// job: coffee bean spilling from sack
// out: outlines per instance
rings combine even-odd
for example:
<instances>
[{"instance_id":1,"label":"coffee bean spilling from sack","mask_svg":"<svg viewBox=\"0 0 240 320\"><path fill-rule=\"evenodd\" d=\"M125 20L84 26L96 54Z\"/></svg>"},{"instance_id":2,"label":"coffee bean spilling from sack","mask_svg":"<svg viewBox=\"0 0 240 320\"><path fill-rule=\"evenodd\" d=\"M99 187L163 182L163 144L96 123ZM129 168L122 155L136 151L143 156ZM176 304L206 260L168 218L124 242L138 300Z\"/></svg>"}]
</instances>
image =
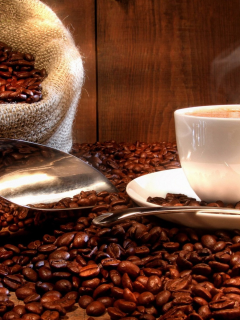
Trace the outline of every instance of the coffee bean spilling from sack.
<instances>
[{"instance_id":1,"label":"coffee bean spilling from sack","mask_svg":"<svg viewBox=\"0 0 240 320\"><path fill-rule=\"evenodd\" d=\"M35 59L33 55L29 53L22 53L18 51L13 51L11 47L4 43L0 41L0 103L24 103L22 102L31 103L36 102L42 99L42 87L41 82L46 78L47 74L46 69L38 69L34 67Z\"/></svg>"}]
</instances>

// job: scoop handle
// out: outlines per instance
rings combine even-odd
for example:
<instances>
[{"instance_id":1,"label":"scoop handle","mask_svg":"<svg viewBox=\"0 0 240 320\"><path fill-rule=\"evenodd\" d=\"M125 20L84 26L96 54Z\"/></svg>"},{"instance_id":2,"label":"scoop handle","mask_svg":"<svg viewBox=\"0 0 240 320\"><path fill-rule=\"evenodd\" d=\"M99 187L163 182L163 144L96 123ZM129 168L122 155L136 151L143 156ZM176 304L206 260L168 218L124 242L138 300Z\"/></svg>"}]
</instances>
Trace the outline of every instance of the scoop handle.
<instances>
[{"instance_id":1,"label":"scoop handle","mask_svg":"<svg viewBox=\"0 0 240 320\"><path fill-rule=\"evenodd\" d=\"M123 210L119 210L112 212L105 213L93 219L92 223L97 226L104 226L108 227L121 222L127 219L135 218L141 216L145 216L159 214L166 214L187 212L192 213L213 213L220 214L218 213L229 214L240 214L240 210L228 208L215 207L199 206L186 206L162 207L136 207Z\"/></svg>"}]
</instances>

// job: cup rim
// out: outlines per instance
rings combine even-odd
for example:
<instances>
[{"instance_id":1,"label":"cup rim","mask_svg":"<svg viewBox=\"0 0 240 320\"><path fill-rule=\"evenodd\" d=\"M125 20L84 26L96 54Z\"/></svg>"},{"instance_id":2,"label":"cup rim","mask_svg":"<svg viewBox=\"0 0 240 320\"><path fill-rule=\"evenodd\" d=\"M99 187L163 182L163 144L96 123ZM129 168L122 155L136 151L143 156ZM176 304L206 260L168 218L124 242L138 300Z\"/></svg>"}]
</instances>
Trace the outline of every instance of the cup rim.
<instances>
[{"instance_id":1,"label":"cup rim","mask_svg":"<svg viewBox=\"0 0 240 320\"><path fill-rule=\"evenodd\" d=\"M174 115L181 115L190 118L209 119L213 120L214 121L221 119L222 120L228 120L226 121L232 120L230 121L235 120L235 121L240 120L240 118L234 118L214 117L202 116L198 116L190 114L186 114L186 112L190 112L202 109L211 109L213 110L221 108L228 109L236 109L240 111L240 104L222 104L220 105L209 105L195 106L184 108L178 109L174 111Z\"/></svg>"}]
</instances>

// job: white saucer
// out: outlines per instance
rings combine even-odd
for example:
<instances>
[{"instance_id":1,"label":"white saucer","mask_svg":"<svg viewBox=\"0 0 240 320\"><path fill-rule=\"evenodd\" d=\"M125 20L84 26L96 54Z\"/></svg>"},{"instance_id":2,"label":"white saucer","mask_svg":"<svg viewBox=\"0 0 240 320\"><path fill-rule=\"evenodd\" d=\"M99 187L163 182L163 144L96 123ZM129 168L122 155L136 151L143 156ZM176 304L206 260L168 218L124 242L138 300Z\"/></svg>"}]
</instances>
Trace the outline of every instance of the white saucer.
<instances>
[{"instance_id":1,"label":"white saucer","mask_svg":"<svg viewBox=\"0 0 240 320\"><path fill-rule=\"evenodd\" d=\"M186 178L182 169L177 169L167 170L144 175L133 180L127 185L126 190L128 194L137 205L147 207L157 207L158 205L147 202L147 197L165 197L167 193L180 193L200 200L190 186ZM162 219L189 227L209 229L240 229L240 216L237 215L223 214L195 213L187 213L182 212L182 213L156 214L155 215L162 218Z\"/></svg>"}]
</instances>

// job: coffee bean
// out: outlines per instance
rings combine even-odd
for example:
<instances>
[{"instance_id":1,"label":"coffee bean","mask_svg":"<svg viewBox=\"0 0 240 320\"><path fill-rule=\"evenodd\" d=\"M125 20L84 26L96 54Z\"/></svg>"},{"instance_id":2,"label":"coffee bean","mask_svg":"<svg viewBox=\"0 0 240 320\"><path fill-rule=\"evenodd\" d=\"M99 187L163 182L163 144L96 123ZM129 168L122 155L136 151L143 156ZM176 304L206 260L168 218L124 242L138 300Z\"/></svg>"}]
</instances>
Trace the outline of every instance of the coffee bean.
<instances>
[{"instance_id":1,"label":"coffee bean","mask_svg":"<svg viewBox=\"0 0 240 320\"><path fill-rule=\"evenodd\" d=\"M24 299L24 303L26 304L32 302L36 302L40 301L41 297L39 294L35 293L34 293L32 294L31 294Z\"/></svg>"},{"instance_id":2,"label":"coffee bean","mask_svg":"<svg viewBox=\"0 0 240 320\"><path fill-rule=\"evenodd\" d=\"M32 313L28 313L24 314L21 318L21 319L28 320L39 320L41 319L40 315Z\"/></svg>"},{"instance_id":3,"label":"coffee bean","mask_svg":"<svg viewBox=\"0 0 240 320\"><path fill-rule=\"evenodd\" d=\"M54 285L52 283L48 282L44 282L38 281L36 284L36 290L41 293L46 293L44 292L52 291L54 289Z\"/></svg>"},{"instance_id":4,"label":"coffee bean","mask_svg":"<svg viewBox=\"0 0 240 320\"><path fill-rule=\"evenodd\" d=\"M54 287L56 291L58 291L62 293L66 293L71 291L72 289L72 285L70 281L66 279L62 279L56 282Z\"/></svg>"},{"instance_id":5,"label":"coffee bean","mask_svg":"<svg viewBox=\"0 0 240 320\"><path fill-rule=\"evenodd\" d=\"M36 88L39 93L39 101L41 96L41 83L47 75L46 69L39 70L34 68L34 59L32 54L23 54L21 53L15 54L11 47L10 47L3 43L4 49L4 53L5 55L3 60L5 64L1 64L0 71L0 75L3 79L1 82L1 86L6 84L8 91L4 91L0 93L0 98L2 102L14 102L16 103L22 100L22 99L29 103L33 102L31 90L28 90L30 83L33 79L34 83L37 76L39 83ZM25 93L24 98L22 96L16 88L22 88L22 91ZM28 71L24 71L22 69L27 67ZM17 71L21 69L22 71ZM28 59L31 57L31 60Z\"/></svg>"},{"instance_id":6,"label":"coffee bean","mask_svg":"<svg viewBox=\"0 0 240 320\"><path fill-rule=\"evenodd\" d=\"M48 281L52 279L52 272L50 268L44 266L38 269L38 277L43 281Z\"/></svg>"},{"instance_id":7,"label":"coffee bean","mask_svg":"<svg viewBox=\"0 0 240 320\"><path fill-rule=\"evenodd\" d=\"M136 278L138 275L140 271L139 267L137 266L133 263L129 261L123 261L118 265L117 269L121 274L126 273L131 277Z\"/></svg>"},{"instance_id":8,"label":"coffee bean","mask_svg":"<svg viewBox=\"0 0 240 320\"><path fill-rule=\"evenodd\" d=\"M99 272L100 274L100 269L97 264L93 264L85 266L81 268L80 268L79 272L79 276L84 278L89 277L94 277L98 276Z\"/></svg>"},{"instance_id":9,"label":"coffee bean","mask_svg":"<svg viewBox=\"0 0 240 320\"><path fill-rule=\"evenodd\" d=\"M94 316L100 316L104 314L106 309L103 303L99 301L94 301L89 304L88 305L86 309L86 311L87 315Z\"/></svg>"},{"instance_id":10,"label":"coffee bean","mask_svg":"<svg viewBox=\"0 0 240 320\"><path fill-rule=\"evenodd\" d=\"M107 309L109 316L110 314L111 319L123 319L126 315L126 313L125 313L119 309L115 307L110 307Z\"/></svg>"},{"instance_id":11,"label":"coffee bean","mask_svg":"<svg viewBox=\"0 0 240 320\"><path fill-rule=\"evenodd\" d=\"M62 294L61 293L57 291L51 290L52 291L45 292L42 296L40 300L40 302L43 304L44 303L53 301L58 300L62 297Z\"/></svg>"},{"instance_id":12,"label":"coffee bean","mask_svg":"<svg viewBox=\"0 0 240 320\"><path fill-rule=\"evenodd\" d=\"M94 290L93 294L93 298L96 299L97 297L106 295L110 294L112 286L109 284L101 284Z\"/></svg>"},{"instance_id":13,"label":"coffee bean","mask_svg":"<svg viewBox=\"0 0 240 320\"><path fill-rule=\"evenodd\" d=\"M3 317L4 320L19 319L19 314L15 313L17 312L11 311L9 311L5 313Z\"/></svg>"},{"instance_id":14,"label":"coffee bean","mask_svg":"<svg viewBox=\"0 0 240 320\"><path fill-rule=\"evenodd\" d=\"M162 282L160 278L156 275L153 275L149 277L146 285L147 290L154 294L155 295L159 293L159 292L162 288Z\"/></svg>"},{"instance_id":15,"label":"coffee bean","mask_svg":"<svg viewBox=\"0 0 240 320\"><path fill-rule=\"evenodd\" d=\"M26 310L24 305L17 305L11 310L15 312L19 315L19 317L23 316L26 312Z\"/></svg>"},{"instance_id":16,"label":"coffee bean","mask_svg":"<svg viewBox=\"0 0 240 320\"><path fill-rule=\"evenodd\" d=\"M115 306L121 310L122 311L126 313L131 313L135 311L136 309L137 304L135 302L129 301L123 299L119 299L114 302L114 306Z\"/></svg>"},{"instance_id":17,"label":"coffee bean","mask_svg":"<svg viewBox=\"0 0 240 320\"><path fill-rule=\"evenodd\" d=\"M85 287L93 288L93 289L97 288L100 284L100 282L101 282L99 278L95 278L87 280L86 280L82 282L82 286Z\"/></svg>"},{"instance_id":18,"label":"coffee bean","mask_svg":"<svg viewBox=\"0 0 240 320\"><path fill-rule=\"evenodd\" d=\"M147 307L151 306L155 300L155 299L154 295L150 292L146 292L148 291L144 292L139 295L138 300L139 304L144 306Z\"/></svg>"},{"instance_id":19,"label":"coffee bean","mask_svg":"<svg viewBox=\"0 0 240 320\"><path fill-rule=\"evenodd\" d=\"M123 295L124 289L117 287L112 287L111 290L111 295L116 299L122 299L123 297Z\"/></svg>"},{"instance_id":20,"label":"coffee bean","mask_svg":"<svg viewBox=\"0 0 240 320\"><path fill-rule=\"evenodd\" d=\"M31 268L27 267L26 267L22 269L22 273L26 280L30 281L35 282L38 280L38 275L36 271Z\"/></svg>"},{"instance_id":21,"label":"coffee bean","mask_svg":"<svg viewBox=\"0 0 240 320\"><path fill-rule=\"evenodd\" d=\"M84 309L86 309L89 304L95 300L90 296L86 295L84 295L80 297L78 302L80 307Z\"/></svg>"},{"instance_id":22,"label":"coffee bean","mask_svg":"<svg viewBox=\"0 0 240 320\"><path fill-rule=\"evenodd\" d=\"M105 307L108 308L113 306L114 300L112 297L108 296L101 296L103 297L99 297L98 296L97 301L99 301L104 304Z\"/></svg>"},{"instance_id":23,"label":"coffee bean","mask_svg":"<svg viewBox=\"0 0 240 320\"><path fill-rule=\"evenodd\" d=\"M128 301L133 302L136 304L137 304L137 299L135 295L127 288L126 287L123 291L123 296L124 300Z\"/></svg>"},{"instance_id":24,"label":"coffee bean","mask_svg":"<svg viewBox=\"0 0 240 320\"><path fill-rule=\"evenodd\" d=\"M59 320L60 317L59 313L60 312L47 310L43 312L41 316L41 320Z\"/></svg>"},{"instance_id":25,"label":"coffee bean","mask_svg":"<svg viewBox=\"0 0 240 320\"><path fill-rule=\"evenodd\" d=\"M83 248L86 244L88 242L89 238L88 234L84 232L78 232L77 234L76 232L73 242L73 247L79 248Z\"/></svg>"},{"instance_id":26,"label":"coffee bean","mask_svg":"<svg viewBox=\"0 0 240 320\"><path fill-rule=\"evenodd\" d=\"M25 299L29 296L33 294L35 294L35 290L31 288L25 287L18 287L20 288L16 289L15 293L18 299L23 300Z\"/></svg>"},{"instance_id":27,"label":"coffee bean","mask_svg":"<svg viewBox=\"0 0 240 320\"><path fill-rule=\"evenodd\" d=\"M16 289L20 288L21 284L22 284L22 280L20 276L16 275L6 275L3 279L3 283L9 288L13 290L18 290Z\"/></svg>"},{"instance_id":28,"label":"coffee bean","mask_svg":"<svg viewBox=\"0 0 240 320\"><path fill-rule=\"evenodd\" d=\"M43 311L43 307L41 303L37 302L29 302L31 303L27 303L25 306L26 310L30 313L38 314L41 315Z\"/></svg>"}]
</instances>

